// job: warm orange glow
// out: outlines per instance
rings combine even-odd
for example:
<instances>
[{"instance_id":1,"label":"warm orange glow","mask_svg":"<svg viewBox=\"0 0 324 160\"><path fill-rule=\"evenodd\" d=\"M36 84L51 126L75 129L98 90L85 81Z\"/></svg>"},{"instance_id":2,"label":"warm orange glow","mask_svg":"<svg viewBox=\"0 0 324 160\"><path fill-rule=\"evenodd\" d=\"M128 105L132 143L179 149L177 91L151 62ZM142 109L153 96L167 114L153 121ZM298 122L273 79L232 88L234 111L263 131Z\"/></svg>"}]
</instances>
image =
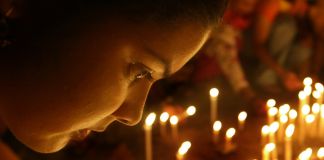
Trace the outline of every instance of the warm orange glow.
<instances>
[{"instance_id":1,"label":"warm orange glow","mask_svg":"<svg viewBox=\"0 0 324 160\"><path fill-rule=\"evenodd\" d=\"M241 122L246 120L247 116L247 112L243 111L241 112L240 112L238 116L238 120L241 121Z\"/></svg>"},{"instance_id":2,"label":"warm orange glow","mask_svg":"<svg viewBox=\"0 0 324 160\"><path fill-rule=\"evenodd\" d=\"M281 115L280 118L280 122L283 124L287 123L288 121L289 120L287 115Z\"/></svg>"},{"instance_id":3,"label":"warm orange glow","mask_svg":"<svg viewBox=\"0 0 324 160\"><path fill-rule=\"evenodd\" d=\"M298 114L296 110L292 109L289 111L289 118L293 120L297 118Z\"/></svg>"},{"instance_id":4,"label":"warm orange glow","mask_svg":"<svg viewBox=\"0 0 324 160\"><path fill-rule=\"evenodd\" d=\"M324 147L323 147L319 148L319 149L317 153L317 157L321 159L323 159L324 157Z\"/></svg>"},{"instance_id":5,"label":"warm orange glow","mask_svg":"<svg viewBox=\"0 0 324 160\"><path fill-rule=\"evenodd\" d=\"M310 86L305 86L304 88L304 92L306 95L307 96L311 95L312 93L312 87Z\"/></svg>"},{"instance_id":6,"label":"warm orange glow","mask_svg":"<svg viewBox=\"0 0 324 160\"><path fill-rule=\"evenodd\" d=\"M177 116L173 115L172 117L171 115L170 121L171 125L177 125L177 124L179 120Z\"/></svg>"},{"instance_id":7,"label":"warm orange glow","mask_svg":"<svg viewBox=\"0 0 324 160\"><path fill-rule=\"evenodd\" d=\"M303 84L306 86L308 86L312 85L313 81L310 77L306 77L303 81Z\"/></svg>"},{"instance_id":8,"label":"warm orange glow","mask_svg":"<svg viewBox=\"0 0 324 160\"><path fill-rule=\"evenodd\" d=\"M302 108L302 114L305 116L309 114L310 112L310 106L306 104L306 106L305 104Z\"/></svg>"},{"instance_id":9,"label":"warm orange glow","mask_svg":"<svg viewBox=\"0 0 324 160\"><path fill-rule=\"evenodd\" d=\"M160 116L160 121L164 123L169 119L169 113L165 112L163 112Z\"/></svg>"},{"instance_id":10,"label":"warm orange glow","mask_svg":"<svg viewBox=\"0 0 324 160\"><path fill-rule=\"evenodd\" d=\"M300 91L298 95L298 96L300 100L304 100L306 97L307 96L305 92L304 91Z\"/></svg>"},{"instance_id":11,"label":"warm orange glow","mask_svg":"<svg viewBox=\"0 0 324 160\"><path fill-rule=\"evenodd\" d=\"M211 91L209 92L211 97L217 97L219 94L219 90L217 88L213 88L209 90Z\"/></svg>"},{"instance_id":12,"label":"warm orange glow","mask_svg":"<svg viewBox=\"0 0 324 160\"><path fill-rule=\"evenodd\" d=\"M189 106L186 111L187 115L191 116L195 114L196 112L196 107L194 106Z\"/></svg>"},{"instance_id":13,"label":"warm orange glow","mask_svg":"<svg viewBox=\"0 0 324 160\"><path fill-rule=\"evenodd\" d=\"M315 99L319 99L321 96L321 95L320 91L316 90L314 91L313 91L312 95Z\"/></svg>"},{"instance_id":14,"label":"warm orange glow","mask_svg":"<svg viewBox=\"0 0 324 160\"><path fill-rule=\"evenodd\" d=\"M219 121L215 121L213 125L213 130L217 132L219 132L220 131L222 127L222 123Z\"/></svg>"},{"instance_id":15,"label":"warm orange glow","mask_svg":"<svg viewBox=\"0 0 324 160\"><path fill-rule=\"evenodd\" d=\"M279 128L279 122L273 122L270 126L270 132L273 133L277 132L277 131Z\"/></svg>"},{"instance_id":16,"label":"warm orange glow","mask_svg":"<svg viewBox=\"0 0 324 160\"><path fill-rule=\"evenodd\" d=\"M235 135L236 131L234 128L229 128L226 132L226 136L229 140L230 139Z\"/></svg>"},{"instance_id":17,"label":"warm orange glow","mask_svg":"<svg viewBox=\"0 0 324 160\"><path fill-rule=\"evenodd\" d=\"M318 103L314 103L312 107L312 111L314 114L318 114L319 113L321 108L319 104Z\"/></svg>"},{"instance_id":18,"label":"warm orange glow","mask_svg":"<svg viewBox=\"0 0 324 160\"><path fill-rule=\"evenodd\" d=\"M283 104L285 105L280 106L279 111L280 115L283 115L288 113L290 109L290 106L287 104Z\"/></svg>"},{"instance_id":19,"label":"warm orange glow","mask_svg":"<svg viewBox=\"0 0 324 160\"><path fill-rule=\"evenodd\" d=\"M261 130L262 135L268 135L270 132L270 127L268 125L264 125Z\"/></svg>"},{"instance_id":20,"label":"warm orange glow","mask_svg":"<svg viewBox=\"0 0 324 160\"><path fill-rule=\"evenodd\" d=\"M308 115L305 117L306 124L307 122L309 124L314 122L315 120L315 116L312 114Z\"/></svg>"},{"instance_id":21,"label":"warm orange glow","mask_svg":"<svg viewBox=\"0 0 324 160\"><path fill-rule=\"evenodd\" d=\"M145 121L145 125L148 126L152 126L156 118L156 114L154 113L150 113L147 117Z\"/></svg>"},{"instance_id":22,"label":"warm orange glow","mask_svg":"<svg viewBox=\"0 0 324 160\"><path fill-rule=\"evenodd\" d=\"M307 160L311 158L312 152L313 152L311 148L307 148L307 149L300 153L298 157L299 160Z\"/></svg>"},{"instance_id":23,"label":"warm orange glow","mask_svg":"<svg viewBox=\"0 0 324 160\"><path fill-rule=\"evenodd\" d=\"M324 88L323 84L320 83L316 83L315 85L315 89L320 92L324 92Z\"/></svg>"},{"instance_id":24,"label":"warm orange glow","mask_svg":"<svg viewBox=\"0 0 324 160\"><path fill-rule=\"evenodd\" d=\"M273 99L269 99L267 102L268 109L269 108L271 108L275 106L276 105L276 101Z\"/></svg>"},{"instance_id":25,"label":"warm orange glow","mask_svg":"<svg viewBox=\"0 0 324 160\"><path fill-rule=\"evenodd\" d=\"M269 116L274 116L278 113L278 109L275 107L273 107L269 109L268 112Z\"/></svg>"},{"instance_id":26,"label":"warm orange glow","mask_svg":"<svg viewBox=\"0 0 324 160\"><path fill-rule=\"evenodd\" d=\"M285 133L286 137L290 138L290 136L291 138L294 132L295 128L295 126L293 124L290 124L286 129Z\"/></svg>"},{"instance_id":27,"label":"warm orange glow","mask_svg":"<svg viewBox=\"0 0 324 160\"><path fill-rule=\"evenodd\" d=\"M179 156L183 156L187 153L191 146L191 142L190 141L187 141L183 142L178 150L178 154Z\"/></svg>"},{"instance_id":28,"label":"warm orange glow","mask_svg":"<svg viewBox=\"0 0 324 160\"><path fill-rule=\"evenodd\" d=\"M265 152L269 153L273 151L276 147L277 146L273 143L268 143L270 144L265 145L264 150Z\"/></svg>"}]
</instances>

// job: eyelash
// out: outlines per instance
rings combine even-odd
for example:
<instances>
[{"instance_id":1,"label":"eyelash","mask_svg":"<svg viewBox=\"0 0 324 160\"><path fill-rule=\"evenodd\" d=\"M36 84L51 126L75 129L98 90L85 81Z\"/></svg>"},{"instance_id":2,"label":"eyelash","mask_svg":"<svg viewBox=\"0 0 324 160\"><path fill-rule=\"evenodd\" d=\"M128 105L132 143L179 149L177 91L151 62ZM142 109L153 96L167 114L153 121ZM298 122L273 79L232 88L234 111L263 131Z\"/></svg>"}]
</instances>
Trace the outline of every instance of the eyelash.
<instances>
[{"instance_id":1,"label":"eyelash","mask_svg":"<svg viewBox=\"0 0 324 160\"><path fill-rule=\"evenodd\" d=\"M153 71L147 67L143 64L139 63L132 63L130 67L130 73L132 80L133 81L134 81L146 78L147 80L152 81L153 81L153 77L152 76Z\"/></svg>"}]
</instances>

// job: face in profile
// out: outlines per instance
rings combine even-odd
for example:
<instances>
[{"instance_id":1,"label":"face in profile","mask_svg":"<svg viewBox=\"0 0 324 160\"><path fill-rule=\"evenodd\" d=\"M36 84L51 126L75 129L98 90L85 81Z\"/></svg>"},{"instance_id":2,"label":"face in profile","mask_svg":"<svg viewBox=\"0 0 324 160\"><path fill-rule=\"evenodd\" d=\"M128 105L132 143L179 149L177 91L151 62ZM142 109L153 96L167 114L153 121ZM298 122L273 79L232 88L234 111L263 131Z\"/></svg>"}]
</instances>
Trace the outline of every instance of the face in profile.
<instances>
[{"instance_id":1,"label":"face in profile","mask_svg":"<svg viewBox=\"0 0 324 160\"><path fill-rule=\"evenodd\" d=\"M24 55L24 59L18 57L12 61L18 64L10 65L5 69L11 70L6 72L7 82L1 84L1 107L1 117L18 139L31 148L39 152L47 153L57 151L64 147L72 139L84 138L90 131L101 132L105 130L109 124L115 121L128 125L135 125L140 121L146 97L152 84L157 80L177 71L195 54L205 41L209 33L209 29L189 23L163 28L153 24L137 24L118 21L111 22L92 24L74 32L78 34L50 36L49 40L38 42L42 45L32 45L27 48L21 45L17 55Z\"/></svg>"}]
</instances>

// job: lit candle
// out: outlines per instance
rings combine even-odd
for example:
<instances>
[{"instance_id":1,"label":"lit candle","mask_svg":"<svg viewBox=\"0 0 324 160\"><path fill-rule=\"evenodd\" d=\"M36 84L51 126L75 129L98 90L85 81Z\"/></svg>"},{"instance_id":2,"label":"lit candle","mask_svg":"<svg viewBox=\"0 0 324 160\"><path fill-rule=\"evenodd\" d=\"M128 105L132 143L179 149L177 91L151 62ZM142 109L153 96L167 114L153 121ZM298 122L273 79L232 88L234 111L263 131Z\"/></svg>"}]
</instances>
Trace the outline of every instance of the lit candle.
<instances>
[{"instance_id":1,"label":"lit candle","mask_svg":"<svg viewBox=\"0 0 324 160\"><path fill-rule=\"evenodd\" d=\"M291 124L286 128L285 135L285 160L292 160L292 142L291 138L294 132L295 128L296 127L292 124Z\"/></svg>"},{"instance_id":2,"label":"lit candle","mask_svg":"<svg viewBox=\"0 0 324 160\"><path fill-rule=\"evenodd\" d=\"M300 125L299 128L300 126L299 135L299 144L303 144L305 139L305 124L304 120L306 116L310 113L310 106L307 104L306 104L302 106L301 113L302 120L299 125Z\"/></svg>"},{"instance_id":3,"label":"lit candle","mask_svg":"<svg viewBox=\"0 0 324 160\"><path fill-rule=\"evenodd\" d=\"M306 95L304 91L300 91L298 95L299 99L299 104L298 113L299 117L298 118L299 134L298 140L299 144L302 144L303 143L304 131L304 120L303 107L305 104Z\"/></svg>"},{"instance_id":4,"label":"lit candle","mask_svg":"<svg viewBox=\"0 0 324 160\"><path fill-rule=\"evenodd\" d=\"M314 90L316 91L313 91L312 95L313 97L316 101L316 103L321 104L322 103L322 99L321 94L318 90Z\"/></svg>"},{"instance_id":5,"label":"lit candle","mask_svg":"<svg viewBox=\"0 0 324 160\"><path fill-rule=\"evenodd\" d=\"M273 99L269 99L266 104L267 104L267 108L269 109L275 106L276 105L276 101Z\"/></svg>"},{"instance_id":6,"label":"lit candle","mask_svg":"<svg viewBox=\"0 0 324 160\"><path fill-rule=\"evenodd\" d=\"M186 152L187 153L191 146L191 142L187 141L186 141L184 142L183 142L179 148L176 156L177 158L177 160L183 160L185 156Z\"/></svg>"},{"instance_id":7,"label":"lit candle","mask_svg":"<svg viewBox=\"0 0 324 160\"><path fill-rule=\"evenodd\" d=\"M306 116L305 119L306 124L306 128L308 132L307 132L309 137L312 137L313 138L315 133L313 123L314 125L315 117L313 114L310 114Z\"/></svg>"},{"instance_id":8,"label":"lit candle","mask_svg":"<svg viewBox=\"0 0 324 160\"><path fill-rule=\"evenodd\" d=\"M274 122L276 116L278 112L278 109L275 107L273 107L269 109L268 112L268 123L269 125Z\"/></svg>"},{"instance_id":9,"label":"lit candle","mask_svg":"<svg viewBox=\"0 0 324 160\"><path fill-rule=\"evenodd\" d=\"M215 121L213 125L213 140L214 142L218 142L219 138L219 133L222 127L222 123L219 121Z\"/></svg>"},{"instance_id":10,"label":"lit candle","mask_svg":"<svg viewBox=\"0 0 324 160\"><path fill-rule=\"evenodd\" d=\"M312 86L305 86L304 90L305 96L306 94L305 100L305 104L310 104L310 100L312 93Z\"/></svg>"},{"instance_id":11,"label":"lit candle","mask_svg":"<svg viewBox=\"0 0 324 160\"><path fill-rule=\"evenodd\" d=\"M270 153L274 151L276 147L274 143L270 143L266 145L265 146L262 151L262 160L270 160Z\"/></svg>"},{"instance_id":12,"label":"lit candle","mask_svg":"<svg viewBox=\"0 0 324 160\"><path fill-rule=\"evenodd\" d=\"M229 128L226 132L226 136L225 147L225 151L227 151L231 150L231 149L233 146L232 139L236 132L237 131L233 128Z\"/></svg>"},{"instance_id":13,"label":"lit candle","mask_svg":"<svg viewBox=\"0 0 324 160\"><path fill-rule=\"evenodd\" d=\"M264 146L267 142L267 138L270 132L270 127L268 125L264 125L261 130L261 146Z\"/></svg>"},{"instance_id":14,"label":"lit candle","mask_svg":"<svg viewBox=\"0 0 324 160\"><path fill-rule=\"evenodd\" d=\"M156 118L156 114L154 113L150 113L147 117L145 121L144 127L145 133L145 140L146 156L146 160L152 160L152 154L153 156L152 151L152 126Z\"/></svg>"},{"instance_id":15,"label":"lit candle","mask_svg":"<svg viewBox=\"0 0 324 160\"><path fill-rule=\"evenodd\" d=\"M293 109L291 109L288 114L289 116L289 122L290 124L294 124L296 119L298 115L297 111Z\"/></svg>"},{"instance_id":16,"label":"lit candle","mask_svg":"<svg viewBox=\"0 0 324 160\"><path fill-rule=\"evenodd\" d=\"M319 130L319 134L321 137L321 139L324 139L324 104L321 105L320 119Z\"/></svg>"},{"instance_id":17,"label":"lit candle","mask_svg":"<svg viewBox=\"0 0 324 160\"><path fill-rule=\"evenodd\" d=\"M166 137L166 122L167 122L169 118L169 114L167 112L163 112L160 116L160 135L161 133L162 137Z\"/></svg>"},{"instance_id":18,"label":"lit candle","mask_svg":"<svg viewBox=\"0 0 324 160\"><path fill-rule=\"evenodd\" d=\"M318 101L318 102L320 105L323 104L324 94L324 86L320 83L316 83L315 85L315 89L320 92L320 97Z\"/></svg>"},{"instance_id":19,"label":"lit candle","mask_svg":"<svg viewBox=\"0 0 324 160\"><path fill-rule=\"evenodd\" d=\"M319 148L319 149L317 153L317 158L321 159L319 160L324 160L324 147L323 147Z\"/></svg>"},{"instance_id":20,"label":"lit candle","mask_svg":"<svg viewBox=\"0 0 324 160\"><path fill-rule=\"evenodd\" d=\"M196 112L196 107L194 106L189 106L183 114L182 114L177 118L179 118L179 122L180 121L188 117L193 116Z\"/></svg>"},{"instance_id":21,"label":"lit candle","mask_svg":"<svg viewBox=\"0 0 324 160\"><path fill-rule=\"evenodd\" d=\"M320 114L320 105L318 103L314 103L312 106L312 112L315 117L315 121L312 123L314 123L313 126L313 130L315 135L318 135L319 128L318 128L320 117L319 112Z\"/></svg>"},{"instance_id":22,"label":"lit candle","mask_svg":"<svg viewBox=\"0 0 324 160\"><path fill-rule=\"evenodd\" d=\"M210 113L210 120L211 124L216 121L218 112L217 105L217 101L219 93L219 90L217 88L214 88L210 89L210 108L211 106L210 110L211 108Z\"/></svg>"},{"instance_id":23,"label":"lit candle","mask_svg":"<svg viewBox=\"0 0 324 160\"><path fill-rule=\"evenodd\" d=\"M307 148L307 149L300 153L298 157L298 160L310 160L311 156L312 156L312 152L313 152L311 148Z\"/></svg>"},{"instance_id":24,"label":"lit candle","mask_svg":"<svg viewBox=\"0 0 324 160\"><path fill-rule=\"evenodd\" d=\"M279 120L280 124L278 134L278 141L282 142L284 138L284 130L288 121L288 116L286 115L281 115L280 119Z\"/></svg>"},{"instance_id":25,"label":"lit candle","mask_svg":"<svg viewBox=\"0 0 324 160\"><path fill-rule=\"evenodd\" d=\"M275 121L277 122L273 122L270 126L270 130L269 139L270 143L272 143L276 144L275 132L276 133L278 131L279 127L279 122ZM273 150L272 155L273 159L277 159L278 155L277 156L277 152L275 148L274 151Z\"/></svg>"},{"instance_id":26,"label":"lit candle","mask_svg":"<svg viewBox=\"0 0 324 160\"><path fill-rule=\"evenodd\" d=\"M173 140L174 139L177 143L178 139L178 122L179 120L177 116L174 115L170 117L170 121L172 133Z\"/></svg>"},{"instance_id":27,"label":"lit candle","mask_svg":"<svg viewBox=\"0 0 324 160\"><path fill-rule=\"evenodd\" d=\"M247 117L247 113L244 111L243 111L239 113L238 118L239 125L239 129L242 130L244 129L245 121Z\"/></svg>"}]
</instances>

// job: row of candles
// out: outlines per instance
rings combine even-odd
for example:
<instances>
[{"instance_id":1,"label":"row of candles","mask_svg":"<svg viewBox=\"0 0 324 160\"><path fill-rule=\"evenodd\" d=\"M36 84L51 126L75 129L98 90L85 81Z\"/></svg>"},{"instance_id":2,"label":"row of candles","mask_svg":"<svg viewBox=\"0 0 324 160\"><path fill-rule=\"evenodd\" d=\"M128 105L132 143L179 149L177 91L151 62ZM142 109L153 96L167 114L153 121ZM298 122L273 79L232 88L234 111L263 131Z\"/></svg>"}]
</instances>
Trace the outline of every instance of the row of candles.
<instances>
[{"instance_id":1,"label":"row of candles","mask_svg":"<svg viewBox=\"0 0 324 160\"><path fill-rule=\"evenodd\" d=\"M323 102L324 92L324 88L321 83L317 83L313 84L312 79L308 77L303 80L305 86L303 90L299 92L299 102L298 111L294 110L287 104L282 105L278 108L274 106L276 106L276 101L272 99L267 101L268 113L268 125L263 126L261 130L262 138L261 142L263 147L262 154L262 159L265 160L274 159L278 159L278 150L280 145L283 144L284 158L286 160L293 160L293 138L296 136L300 148L305 146L302 146L309 140L315 140L319 141L324 139L324 106ZM299 154L298 159L303 160L308 160L314 157L313 152L311 148L308 148ZM324 148L319 148L316 156L319 159L324 160ZM313 91L313 86L316 89Z\"/></svg>"}]
</instances>

